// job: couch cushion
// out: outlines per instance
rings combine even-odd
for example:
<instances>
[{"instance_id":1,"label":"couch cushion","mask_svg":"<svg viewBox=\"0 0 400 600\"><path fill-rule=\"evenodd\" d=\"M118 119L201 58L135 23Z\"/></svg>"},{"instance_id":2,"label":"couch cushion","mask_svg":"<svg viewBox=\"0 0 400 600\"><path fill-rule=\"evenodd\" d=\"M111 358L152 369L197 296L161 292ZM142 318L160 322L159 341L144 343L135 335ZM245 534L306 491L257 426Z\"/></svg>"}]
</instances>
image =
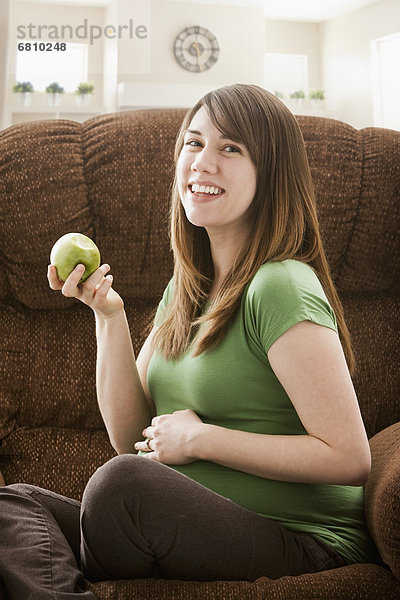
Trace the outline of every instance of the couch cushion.
<instances>
[{"instance_id":1,"label":"couch cushion","mask_svg":"<svg viewBox=\"0 0 400 600\"><path fill-rule=\"evenodd\" d=\"M60 232L79 230L92 237L94 232L84 173L84 164L82 154L81 125L72 121L40 121L14 126L0 133L0 221L1 225L0 248L1 261L13 296L23 305L33 308L58 308L65 305L58 296L49 294L45 267L49 262L49 253Z\"/></svg>"},{"instance_id":2,"label":"couch cushion","mask_svg":"<svg viewBox=\"0 0 400 600\"><path fill-rule=\"evenodd\" d=\"M175 136L185 111L170 111L165 114L160 111L145 115L140 111L101 116L82 124L70 121L41 121L12 127L0 134L0 221L1 225L0 248L0 297L5 297L10 289L17 301L31 309L59 309L76 302L52 293L47 284L46 270L52 245L64 233L77 231L88 235L98 244L103 260L111 265L119 291L124 298L152 299L160 293L171 275L172 264L166 220L171 182L173 176L172 159Z\"/></svg>"},{"instance_id":3,"label":"couch cushion","mask_svg":"<svg viewBox=\"0 0 400 600\"><path fill-rule=\"evenodd\" d=\"M400 208L400 132L379 128L369 128L357 130L345 123L331 119L298 116L306 146L318 202L318 210L323 238L329 261L339 292L381 292L400 287L397 274L400 266L400 257L398 239Z\"/></svg>"},{"instance_id":4,"label":"couch cushion","mask_svg":"<svg viewBox=\"0 0 400 600\"><path fill-rule=\"evenodd\" d=\"M353 229L340 273L340 285L342 289L357 292L370 291L383 292L390 289L400 292L400 279L398 275L400 268L400 248L399 241L400 219L400 132L381 128L367 128L357 132L363 148L363 156L362 175L357 214L353 224Z\"/></svg>"},{"instance_id":5,"label":"couch cushion","mask_svg":"<svg viewBox=\"0 0 400 600\"><path fill-rule=\"evenodd\" d=\"M173 176L173 153L176 135L185 114L184 110L140 110L95 118L84 123L82 135L85 170L97 241L105 261L111 265L118 290L124 299L153 300L161 294L172 273L172 257L169 247L168 225L167 221L171 187Z\"/></svg>"},{"instance_id":6,"label":"couch cushion","mask_svg":"<svg viewBox=\"0 0 400 600\"><path fill-rule=\"evenodd\" d=\"M32 428L46 426L85 429L100 429L104 425L98 408L96 394L96 349L95 320L91 309L81 303L60 311L28 310L18 303L0 306L0 355L2 359L0 363L0 440L17 426ZM154 306L139 301L126 303L125 307L134 343L136 356L145 338L145 330ZM67 301L61 294L50 290L54 294Z\"/></svg>"},{"instance_id":7,"label":"couch cushion","mask_svg":"<svg viewBox=\"0 0 400 600\"><path fill-rule=\"evenodd\" d=\"M253 582L237 581L203 582L195 582L149 579L107 582L88 584L99 600L137 600L142 599L169 600L311 600L398 600L400 592L400 583L391 573L376 565L363 564L294 577L283 577L277 580L262 577Z\"/></svg>"},{"instance_id":8,"label":"couch cushion","mask_svg":"<svg viewBox=\"0 0 400 600\"><path fill-rule=\"evenodd\" d=\"M368 525L375 542L384 561L400 580L400 472L399 468L400 462L400 421L375 435L370 441L371 450L373 459L371 476L366 485L365 492L366 513Z\"/></svg>"},{"instance_id":9,"label":"couch cushion","mask_svg":"<svg viewBox=\"0 0 400 600\"><path fill-rule=\"evenodd\" d=\"M400 378L400 372L398 368L398 325L400 317L398 297L394 294L376 293L366 294L342 293L346 321L351 335L356 361L356 370L353 380L367 432L370 438L388 425L400 420L400 405L399 400Z\"/></svg>"},{"instance_id":10,"label":"couch cushion","mask_svg":"<svg viewBox=\"0 0 400 600\"><path fill-rule=\"evenodd\" d=\"M80 500L87 482L96 469L116 454L109 443L105 429L86 431L75 429L68 429L45 427L32 429L26 428L19 428L12 432L2 443L0 450L0 458L2 473L7 484L22 482L33 484L66 496Z\"/></svg>"},{"instance_id":11,"label":"couch cushion","mask_svg":"<svg viewBox=\"0 0 400 600\"><path fill-rule=\"evenodd\" d=\"M357 213L363 166L363 155L358 132L348 124L331 119L313 118L297 116L300 125L305 143L317 200L319 217L322 235L332 271L337 275L340 270L352 232Z\"/></svg>"}]
</instances>

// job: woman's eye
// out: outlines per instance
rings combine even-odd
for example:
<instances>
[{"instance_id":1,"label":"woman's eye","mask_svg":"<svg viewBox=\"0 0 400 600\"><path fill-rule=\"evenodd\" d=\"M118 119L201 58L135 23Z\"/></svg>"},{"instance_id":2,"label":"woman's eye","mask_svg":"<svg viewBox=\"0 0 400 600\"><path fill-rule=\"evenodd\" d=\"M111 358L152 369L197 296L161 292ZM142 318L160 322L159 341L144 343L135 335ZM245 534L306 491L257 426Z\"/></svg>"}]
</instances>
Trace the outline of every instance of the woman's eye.
<instances>
[{"instance_id":1,"label":"woman's eye","mask_svg":"<svg viewBox=\"0 0 400 600\"><path fill-rule=\"evenodd\" d=\"M228 153L241 153L241 149L233 145L230 144L223 147L223 150L227 152ZM198 147L202 147L202 143L197 140L189 139L184 144L185 146L194 147L194 148Z\"/></svg>"},{"instance_id":2,"label":"woman's eye","mask_svg":"<svg viewBox=\"0 0 400 600\"><path fill-rule=\"evenodd\" d=\"M239 148L235 146L231 145L227 145L229 146L225 146L225 150L229 149L228 152L229 153L239 153L241 152Z\"/></svg>"}]
</instances>

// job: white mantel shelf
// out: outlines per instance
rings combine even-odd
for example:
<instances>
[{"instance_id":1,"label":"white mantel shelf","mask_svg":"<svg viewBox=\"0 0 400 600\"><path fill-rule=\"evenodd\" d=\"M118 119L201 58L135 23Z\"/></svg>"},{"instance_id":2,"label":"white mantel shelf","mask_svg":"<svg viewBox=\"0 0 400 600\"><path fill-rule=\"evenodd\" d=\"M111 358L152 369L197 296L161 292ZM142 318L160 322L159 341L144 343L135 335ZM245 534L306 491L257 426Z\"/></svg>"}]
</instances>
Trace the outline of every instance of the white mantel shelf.
<instances>
[{"instance_id":1,"label":"white mantel shelf","mask_svg":"<svg viewBox=\"0 0 400 600\"><path fill-rule=\"evenodd\" d=\"M80 122L87 120L91 117L103 114L107 110L102 106L91 106L87 107L65 106L54 107L44 106L25 106L7 105L6 110L6 122L5 127L24 122L37 120L56 119L61 119L74 120Z\"/></svg>"},{"instance_id":2,"label":"white mantel shelf","mask_svg":"<svg viewBox=\"0 0 400 600\"><path fill-rule=\"evenodd\" d=\"M104 107L99 107L95 106L91 107L80 107L82 108L71 106L72 107L64 106L54 107L32 106L13 106L8 108L13 114L24 113L38 113L55 114L60 112L73 114L74 113L83 113L104 112Z\"/></svg>"}]
</instances>

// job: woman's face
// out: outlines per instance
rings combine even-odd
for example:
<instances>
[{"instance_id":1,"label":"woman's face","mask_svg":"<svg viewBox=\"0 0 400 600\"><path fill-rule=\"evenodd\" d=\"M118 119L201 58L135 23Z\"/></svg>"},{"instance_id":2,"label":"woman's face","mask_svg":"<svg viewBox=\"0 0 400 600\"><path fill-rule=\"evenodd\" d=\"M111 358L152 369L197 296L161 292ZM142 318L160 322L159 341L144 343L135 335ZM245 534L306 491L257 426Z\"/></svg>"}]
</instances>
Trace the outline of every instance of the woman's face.
<instances>
[{"instance_id":1,"label":"woman's face","mask_svg":"<svg viewBox=\"0 0 400 600\"><path fill-rule=\"evenodd\" d=\"M177 178L179 194L188 220L195 226L205 227L209 233L224 231L235 233L246 231L247 221L246 213L254 197L256 189L256 168L250 157L246 147L242 144L226 138L213 124L204 107L201 107L194 116L184 136L184 144L177 163Z\"/></svg>"}]
</instances>

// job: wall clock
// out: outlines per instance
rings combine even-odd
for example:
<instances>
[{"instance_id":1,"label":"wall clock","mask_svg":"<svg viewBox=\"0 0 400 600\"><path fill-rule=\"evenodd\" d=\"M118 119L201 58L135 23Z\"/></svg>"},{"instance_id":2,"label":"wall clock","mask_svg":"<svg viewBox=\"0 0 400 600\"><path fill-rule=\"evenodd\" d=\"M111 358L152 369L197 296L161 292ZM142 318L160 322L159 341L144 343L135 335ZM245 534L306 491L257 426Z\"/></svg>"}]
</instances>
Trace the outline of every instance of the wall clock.
<instances>
[{"instance_id":1,"label":"wall clock","mask_svg":"<svg viewBox=\"0 0 400 600\"><path fill-rule=\"evenodd\" d=\"M219 53L219 47L215 35L207 29L199 26L192 26L186 28L176 37L174 45L174 55L179 65L188 70L194 72L200 72L211 68L216 63Z\"/></svg>"}]
</instances>

